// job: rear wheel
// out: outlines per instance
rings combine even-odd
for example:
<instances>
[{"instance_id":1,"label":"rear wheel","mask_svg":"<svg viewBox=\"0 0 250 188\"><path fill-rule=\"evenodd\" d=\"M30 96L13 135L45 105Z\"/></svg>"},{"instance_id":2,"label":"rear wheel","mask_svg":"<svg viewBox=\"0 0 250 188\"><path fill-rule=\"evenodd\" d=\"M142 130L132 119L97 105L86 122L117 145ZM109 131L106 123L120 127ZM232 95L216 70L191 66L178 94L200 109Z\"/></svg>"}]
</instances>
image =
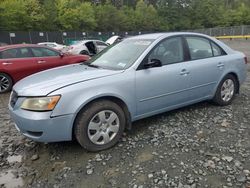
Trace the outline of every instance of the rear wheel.
<instances>
[{"instance_id":1,"label":"rear wheel","mask_svg":"<svg viewBox=\"0 0 250 188\"><path fill-rule=\"evenodd\" d=\"M4 73L0 73L0 93L4 93L10 91L12 88L13 84L12 80L10 76Z\"/></svg>"},{"instance_id":2,"label":"rear wheel","mask_svg":"<svg viewBox=\"0 0 250 188\"><path fill-rule=\"evenodd\" d=\"M225 76L221 82L220 83L217 89L215 96L213 100L216 104L223 106L231 104L233 100L235 97L236 91L237 93L237 88L239 87L238 83L234 75L228 74L230 75Z\"/></svg>"},{"instance_id":3,"label":"rear wheel","mask_svg":"<svg viewBox=\"0 0 250 188\"><path fill-rule=\"evenodd\" d=\"M102 100L93 103L89 105L86 109L79 113L75 123L75 137L82 147L90 151L97 151L107 149L113 146L118 142L121 137L125 127L125 122L126 122L124 113L120 106L117 105L117 104L107 100Z\"/></svg>"}]
</instances>

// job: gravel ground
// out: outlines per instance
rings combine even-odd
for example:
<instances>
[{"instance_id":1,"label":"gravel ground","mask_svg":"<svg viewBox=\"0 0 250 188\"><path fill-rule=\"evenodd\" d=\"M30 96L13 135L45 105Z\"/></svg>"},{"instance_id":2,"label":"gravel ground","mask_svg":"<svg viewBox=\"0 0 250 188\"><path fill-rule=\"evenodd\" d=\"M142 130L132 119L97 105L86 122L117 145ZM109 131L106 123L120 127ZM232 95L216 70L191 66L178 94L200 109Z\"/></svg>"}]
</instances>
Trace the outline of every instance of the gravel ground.
<instances>
[{"instance_id":1,"label":"gravel ground","mask_svg":"<svg viewBox=\"0 0 250 188\"><path fill-rule=\"evenodd\" d=\"M0 187L74 187L109 187L130 187L135 188L158 187L188 188L205 187L217 188L236 187L245 188L250 186L250 72L248 72L248 79L241 89L241 93L237 96L232 105L225 107L218 107L208 102L204 102L177 110L152 117L133 123L133 130L125 133L120 143L109 150L96 153L89 153L84 150L75 142L52 143L50 144L36 143L25 138L17 131L9 117L7 107L9 94L0 95Z\"/></svg>"}]
</instances>

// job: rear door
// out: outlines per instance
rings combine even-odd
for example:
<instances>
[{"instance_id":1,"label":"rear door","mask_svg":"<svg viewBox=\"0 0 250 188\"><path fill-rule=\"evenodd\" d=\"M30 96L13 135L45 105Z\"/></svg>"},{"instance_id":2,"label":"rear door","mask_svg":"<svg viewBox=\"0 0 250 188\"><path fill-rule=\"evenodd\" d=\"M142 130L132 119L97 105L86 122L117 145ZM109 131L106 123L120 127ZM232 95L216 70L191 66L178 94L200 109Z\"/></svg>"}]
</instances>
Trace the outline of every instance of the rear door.
<instances>
[{"instance_id":1,"label":"rear door","mask_svg":"<svg viewBox=\"0 0 250 188\"><path fill-rule=\"evenodd\" d=\"M1 66L6 73L10 74L14 81L17 81L21 79L34 73L38 72L38 69L37 64L29 48L25 47L23 48L17 48L5 50L1 52L0 57L0 64L3 66Z\"/></svg>"},{"instance_id":2,"label":"rear door","mask_svg":"<svg viewBox=\"0 0 250 188\"><path fill-rule=\"evenodd\" d=\"M216 86L224 70L224 66L225 60L224 56L226 54L219 46L209 39L204 37L196 36L185 36L187 46L190 56L190 60L187 64L187 69L190 73L189 76L190 82L189 82L193 100L197 100L211 97L213 94Z\"/></svg>"},{"instance_id":3,"label":"rear door","mask_svg":"<svg viewBox=\"0 0 250 188\"><path fill-rule=\"evenodd\" d=\"M61 57L59 52L52 49L41 47L32 47L31 50L33 54L36 58L36 62L38 66L38 70L41 71L49 69L56 67L65 65L67 64L66 60L62 57Z\"/></svg>"}]
</instances>

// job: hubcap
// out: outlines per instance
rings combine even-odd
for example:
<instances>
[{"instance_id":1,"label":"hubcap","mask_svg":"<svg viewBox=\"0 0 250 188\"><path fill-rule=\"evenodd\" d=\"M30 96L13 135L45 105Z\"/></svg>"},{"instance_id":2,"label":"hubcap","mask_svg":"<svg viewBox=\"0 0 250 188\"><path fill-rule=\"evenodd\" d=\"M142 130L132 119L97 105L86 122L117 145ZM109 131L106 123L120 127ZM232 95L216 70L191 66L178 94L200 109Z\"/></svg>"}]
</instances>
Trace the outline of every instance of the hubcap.
<instances>
[{"instance_id":1,"label":"hubcap","mask_svg":"<svg viewBox=\"0 0 250 188\"><path fill-rule=\"evenodd\" d=\"M90 121L88 127L88 136L92 143L99 145L103 145L108 143L114 139L118 132L119 131L120 123L119 119L116 113L112 111L108 110L103 110L94 115L92 119Z\"/></svg>"},{"instance_id":2,"label":"hubcap","mask_svg":"<svg viewBox=\"0 0 250 188\"><path fill-rule=\"evenodd\" d=\"M0 75L0 92L2 92L6 91L9 87L10 84L8 78L4 77L6 76Z\"/></svg>"},{"instance_id":3,"label":"hubcap","mask_svg":"<svg viewBox=\"0 0 250 188\"><path fill-rule=\"evenodd\" d=\"M234 94L235 87L234 83L231 79L227 79L223 84L221 90L221 97L223 101L227 102L231 100Z\"/></svg>"}]
</instances>

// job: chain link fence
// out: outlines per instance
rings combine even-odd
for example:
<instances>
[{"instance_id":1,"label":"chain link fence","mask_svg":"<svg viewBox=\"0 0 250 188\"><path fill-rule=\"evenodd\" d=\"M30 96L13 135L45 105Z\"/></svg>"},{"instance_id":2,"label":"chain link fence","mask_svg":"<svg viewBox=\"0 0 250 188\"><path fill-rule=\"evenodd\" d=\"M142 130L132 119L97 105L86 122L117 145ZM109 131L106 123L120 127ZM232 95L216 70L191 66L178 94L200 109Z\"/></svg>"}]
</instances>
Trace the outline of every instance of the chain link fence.
<instances>
[{"instance_id":1,"label":"chain link fence","mask_svg":"<svg viewBox=\"0 0 250 188\"><path fill-rule=\"evenodd\" d=\"M97 39L105 41L111 36L118 35L123 37L128 36L140 35L141 34L152 33L152 31L145 31L111 32L78 32L80 31L72 32L73 31L67 32L48 32L44 31L36 32L38 31L26 32L18 31L12 32L4 31L0 31L0 43L12 44L27 43L33 43L33 44L41 42L55 42L68 45L74 41L86 39ZM208 28L206 29L188 30L191 32L196 32L205 34L216 37L221 36L229 36L246 35L250 35L250 25L246 25L242 26L226 27Z\"/></svg>"},{"instance_id":2,"label":"chain link fence","mask_svg":"<svg viewBox=\"0 0 250 188\"><path fill-rule=\"evenodd\" d=\"M224 27L220 27L212 28L202 29L191 30L189 31L193 32L201 33L216 37L221 36L229 36L246 35L250 35L250 25L245 25L243 26Z\"/></svg>"},{"instance_id":3,"label":"chain link fence","mask_svg":"<svg viewBox=\"0 0 250 188\"><path fill-rule=\"evenodd\" d=\"M79 31L74 32L70 31L71 32L47 32L43 31L37 32L28 32L16 31L14 32L0 31L0 43L12 44L29 43L33 43L33 44L41 42L55 42L68 45L72 43L72 41L82 40L85 39L96 39L100 40L105 41L112 36L117 35L124 37L127 36L131 36L149 33L153 33L152 32L142 31L118 32L77 32Z\"/></svg>"}]
</instances>

